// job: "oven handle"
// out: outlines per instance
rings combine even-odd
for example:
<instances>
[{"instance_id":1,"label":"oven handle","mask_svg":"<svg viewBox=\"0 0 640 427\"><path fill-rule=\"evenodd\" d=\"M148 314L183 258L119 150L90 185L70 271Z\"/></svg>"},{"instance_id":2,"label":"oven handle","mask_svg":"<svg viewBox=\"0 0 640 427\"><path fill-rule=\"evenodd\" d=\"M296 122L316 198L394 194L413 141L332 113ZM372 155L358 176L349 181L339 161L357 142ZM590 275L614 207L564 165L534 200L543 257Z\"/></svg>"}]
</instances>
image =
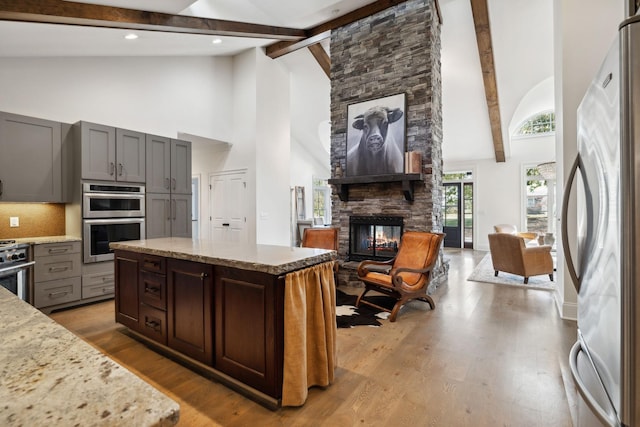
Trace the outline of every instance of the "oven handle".
<instances>
[{"instance_id":1,"label":"oven handle","mask_svg":"<svg viewBox=\"0 0 640 427\"><path fill-rule=\"evenodd\" d=\"M35 265L35 261L31 261L29 262L23 263L9 267L2 269L0 269L0 276L2 276L6 274L11 274L17 272L18 272L34 265Z\"/></svg>"},{"instance_id":2,"label":"oven handle","mask_svg":"<svg viewBox=\"0 0 640 427\"><path fill-rule=\"evenodd\" d=\"M97 193L91 192L93 193L84 193L85 197L89 199L93 198L98 199L144 199L145 195L140 193L131 194L121 193Z\"/></svg>"}]
</instances>

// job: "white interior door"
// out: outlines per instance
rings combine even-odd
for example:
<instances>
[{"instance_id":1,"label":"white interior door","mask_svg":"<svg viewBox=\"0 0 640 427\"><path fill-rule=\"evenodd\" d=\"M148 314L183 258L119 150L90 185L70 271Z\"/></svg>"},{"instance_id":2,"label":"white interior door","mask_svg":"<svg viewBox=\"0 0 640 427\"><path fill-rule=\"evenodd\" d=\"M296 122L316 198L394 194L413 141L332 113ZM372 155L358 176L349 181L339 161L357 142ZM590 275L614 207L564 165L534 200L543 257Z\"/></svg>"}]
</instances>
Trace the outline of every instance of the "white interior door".
<instances>
[{"instance_id":1,"label":"white interior door","mask_svg":"<svg viewBox=\"0 0 640 427\"><path fill-rule=\"evenodd\" d=\"M211 236L212 240L219 242L235 242L247 240L247 231L246 220L247 216L246 209L247 188L246 173L242 171L216 174L210 175L209 190L210 210L211 214L210 218Z\"/></svg>"}]
</instances>

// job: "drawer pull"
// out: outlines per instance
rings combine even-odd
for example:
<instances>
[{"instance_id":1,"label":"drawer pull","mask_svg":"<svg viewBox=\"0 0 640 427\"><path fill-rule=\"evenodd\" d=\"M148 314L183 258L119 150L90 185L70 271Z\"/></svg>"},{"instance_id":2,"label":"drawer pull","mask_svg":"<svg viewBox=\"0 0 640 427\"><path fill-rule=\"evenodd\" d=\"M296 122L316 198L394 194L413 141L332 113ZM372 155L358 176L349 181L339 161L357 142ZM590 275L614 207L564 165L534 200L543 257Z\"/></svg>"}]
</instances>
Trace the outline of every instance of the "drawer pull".
<instances>
[{"instance_id":1,"label":"drawer pull","mask_svg":"<svg viewBox=\"0 0 640 427\"><path fill-rule=\"evenodd\" d=\"M113 282L113 276L106 276L102 277L103 284L105 282Z\"/></svg>"},{"instance_id":2,"label":"drawer pull","mask_svg":"<svg viewBox=\"0 0 640 427\"><path fill-rule=\"evenodd\" d=\"M69 267L65 266L66 267L51 267L49 268L49 272L53 272L52 273L56 272L60 272L69 270Z\"/></svg>"},{"instance_id":3,"label":"drawer pull","mask_svg":"<svg viewBox=\"0 0 640 427\"><path fill-rule=\"evenodd\" d=\"M48 251L49 254L58 254L67 252L70 250L67 248L49 248Z\"/></svg>"},{"instance_id":4,"label":"drawer pull","mask_svg":"<svg viewBox=\"0 0 640 427\"><path fill-rule=\"evenodd\" d=\"M105 288L102 288L102 292L106 294L107 293L113 293L114 291L114 287L109 287Z\"/></svg>"},{"instance_id":5,"label":"drawer pull","mask_svg":"<svg viewBox=\"0 0 640 427\"><path fill-rule=\"evenodd\" d=\"M156 294L159 294L160 292L160 288L156 287L145 287L145 292Z\"/></svg>"},{"instance_id":6,"label":"drawer pull","mask_svg":"<svg viewBox=\"0 0 640 427\"><path fill-rule=\"evenodd\" d=\"M145 267L154 268L158 268L160 265L160 263L156 261L152 261L146 260L144 262Z\"/></svg>"},{"instance_id":7,"label":"drawer pull","mask_svg":"<svg viewBox=\"0 0 640 427\"><path fill-rule=\"evenodd\" d=\"M59 298L67 295L70 293L67 291L61 291L57 292L53 292L48 294L49 298Z\"/></svg>"},{"instance_id":8,"label":"drawer pull","mask_svg":"<svg viewBox=\"0 0 640 427\"><path fill-rule=\"evenodd\" d=\"M145 326L146 326L156 331L158 331L160 326L160 323L152 320L145 320Z\"/></svg>"}]
</instances>

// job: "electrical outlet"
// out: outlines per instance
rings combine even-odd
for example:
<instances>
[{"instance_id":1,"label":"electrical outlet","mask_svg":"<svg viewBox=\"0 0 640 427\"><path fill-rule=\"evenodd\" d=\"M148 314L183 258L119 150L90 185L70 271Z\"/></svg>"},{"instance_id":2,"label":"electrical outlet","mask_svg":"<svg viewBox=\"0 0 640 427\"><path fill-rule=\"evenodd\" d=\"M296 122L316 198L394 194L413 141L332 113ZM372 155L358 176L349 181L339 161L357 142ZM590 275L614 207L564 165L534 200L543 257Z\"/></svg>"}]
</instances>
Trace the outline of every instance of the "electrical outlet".
<instances>
[{"instance_id":1,"label":"electrical outlet","mask_svg":"<svg viewBox=\"0 0 640 427\"><path fill-rule=\"evenodd\" d=\"M10 217L10 227L19 227L19 217Z\"/></svg>"}]
</instances>

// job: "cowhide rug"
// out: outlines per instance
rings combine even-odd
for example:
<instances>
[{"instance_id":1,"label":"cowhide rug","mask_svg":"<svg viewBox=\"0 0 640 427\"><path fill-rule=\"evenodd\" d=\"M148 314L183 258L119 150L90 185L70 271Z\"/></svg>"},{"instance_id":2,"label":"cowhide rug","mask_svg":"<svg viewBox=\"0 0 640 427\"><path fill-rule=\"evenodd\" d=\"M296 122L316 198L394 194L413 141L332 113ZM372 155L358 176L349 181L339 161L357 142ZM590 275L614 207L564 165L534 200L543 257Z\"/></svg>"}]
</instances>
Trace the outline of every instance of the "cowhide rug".
<instances>
[{"instance_id":1,"label":"cowhide rug","mask_svg":"<svg viewBox=\"0 0 640 427\"><path fill-rule=\"evenodd\" d=\"M338 289L336 291L336 316L338 328L351 328L355 326L362 325L377 327L383 325L378 321L389 317L390 312L382 311L362 303L359 308L354 306L357 299L357 295L350 295ZM370 296L367 293L366 299L378 305L391 309L395 303L395 299L385 296Z\"/></svg>"}]
</instances>

